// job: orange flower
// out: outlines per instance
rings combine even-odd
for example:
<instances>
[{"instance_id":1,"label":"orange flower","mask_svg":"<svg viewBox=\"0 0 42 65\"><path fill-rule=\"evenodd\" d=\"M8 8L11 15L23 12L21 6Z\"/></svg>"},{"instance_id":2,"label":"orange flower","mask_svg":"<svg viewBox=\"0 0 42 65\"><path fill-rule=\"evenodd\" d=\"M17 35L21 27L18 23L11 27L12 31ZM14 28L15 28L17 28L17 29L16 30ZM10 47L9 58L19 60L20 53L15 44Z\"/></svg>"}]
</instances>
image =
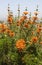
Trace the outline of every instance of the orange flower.
<instances>
[{"instance_id":1,"label":"orange flower","mask_svg":"<svg viewBox=\"0 0 42 65\"><path fill-rule=\"evenodd\" d=\"M6 25L4 25L4 28L7 29L9 27Z\"/></svg>"},{"instance_id":2,"label":"orange flower","mask_svg":"<svg viewBox=\"0 0 42 65\"><path fill-rule=\"evenodd\" d=\"M21 24L20 20L18 21L17 22L17 26L20 26L20 22Z\"/></svg>"},{"instance_id":3,"label":"orange flower","mask_svg":"<svg viewBox=\"0 0 42 65\"><path fill-rule=\"evenodd\" d=\"M10 32L9 35L11 37L13 37L15 35L14 32Z\"/></svg>"},{"instance_id":4,"label":"orange flower","mask_svg":"<svg viewBox=\"0 0 42 65\"><path fill-rule=\"evenodd\" d=\"M5 31L5 29L2 29L1 32L4 33Z\"/></svg>"},{"instance_id":5,"label":"orange flower","mask_svg":"<svg viewBox=\"0 0 42 65\"><path fill-rule=\"evenodd\" d=\"M16 47L19 49L24 49L25 47L25 41L22 39L18 40L16 43Z\"/></svg>"},{"instance_id":6,"label":"orange flower","mask_svg":"<svg viewBox=\"0 0 42 65\"><path fill-rule=\"evenodd\" d=\"M2 24L0 22L0 28L2 28Z\"/></svg>"},{"instance_id":7,"label":"orange flower","mask_svg":"<svg viewBox=\"0 0 42 65\"><path fill-rule=\"evenodd\" d=\"M20 26L20 23L17 23L17 26Z\"/></svg>"},{"instance_id":8,"label":"orange flower","mask_svg":"<svg viewBox=\"0 0 42 65\"><path fill-rule=\"evenodd\" d=\"M0 24L0 28L4 29L8 28L6 24Z\"/></svg>"},{"instance_id":9,"label":"orange flower","mask_svg":"<svg viewBox=\"0 0 42 65\"><path fill-rule=\"evenodd\" d=\"M37 16L38 14L37 10L36 12L33 13Z\"/></svg>"},{"instance_id":10,"label":"orange flower","mask_svg":"<svg viewBox=\"0 0 42 65\"><path fill-rule=\"evenodd\" d=\"M26 15L29 13L26 11L22 12Z\"/></svg>"},{"instance_id":11,"label":"orange flower","mask_svg":"<svg viewBox=\"0 0 42 65\"><path fill-rule=\"evenodd\" d=\"M10 29L5 29L7 30L4 32L9 33L12 31Z\"/></svg>"},{"instance_id":12,"label":"orange flower","mask_svg":"<svg viewBox=\"0 0 42 65\"><path fill-rule=\"evenodd\" d=\"M37 24L38 29L40 27L42 27L41 24Z\"/></svg>"},{"instance_id":13,"label":"orange flower","mask_svg":"<svg viewBox=\"0 0 42 65\"><path fill-rule=\"evenodd\" d=\"M27 16L22 16L20 19L20 23L25 22L23 21L27 19Z\"/></svg>"},{"instance_id":14,"label":"orange flower","mask_svg":"<svg viewBox=\"0 0 42 65\"><path fill-rule=\"evenodd\" d=\"M40 26L37 30L37 33L40 33L42 29L41 28Z\"/></svg>"},{"instance_id":15,"label":"orange flower","mask_svg":"<svg viewBox=\"0 0 42 65\"><path fill-rule=\"evenodd\" d=\"M36 17L35 15L33 18L34 21L38 19L37 15Z\"/></svg>"},{"instance_id":16,"label":"orange flower","mask_svg":"<svg viewBox=\"0 0 42 65\"><path fill-rule=\"evenodd\" d=\"M27 16L23 16L24 20L27 19Z\"/></svg>"},{"instance_id":17,"label":"orange flower","mask_svg":"<svg viewBox=\"0 0 42 65\"><path fill-rule=\"evenodd\" d=\"M3 24L0 24L1 32L5 32L6 28L8 28L7 25Z\"/></svg>"},{"instance_id":18,"label":"orange flower","mask_svg":"<svg viewBox=\"0 0 42 65\"><path fill-rule=\"evenodd\" d=\"M0 24L0 28L4 29L5 27L5 25L4 24Z\"/></svg>"},{"instance_id":19,"label":"orange flower","mask_svg":"<svg viewBox=\"0 0 42 65\"><path fill-rule=\"evenodd\" d=\"M2 26L3 30L5 27L5 25L3 23Z\"/></svg>"},{"instance_id":20,"label":"orange flower","mask_svg":"<svg viewBox=\"0 0 42 65\"><path fill-rule=\"evenodd\" d=\"M26 24L25 22L24 27L28 28L29 26L27 22Z\"/></svg>"},{"instance_id":21,"label":"orange flower","mask_svg":"<svg viewBox=\"0 0 42 65\"><path fill-rule=\"evenodd\" d=\"M6 32L5 31L7 27L6 25L2 23L1 25L0 23L0 29L1 29L0 33Z\"/></svg>"},{"instance_id":22,"label":"orange flower","mask_svg":"<svg viewBox=\"0 0 42 65\"><path fill-rule=\"evenodd\" d=\"M33 24L35 23L31 20L29 20L28 22L29 24Z\"/></svg>"},{"instance_id":23,"label":"orange flower","mask_svg":"<svg viewBox=\"0 0 42 65\"><path fill-rule=\"evenodd\" d=\"M23 22L24 21L24 17L23 16L20 18L20 22Z\"/></svg>"},{"instance_id":24,"label":"orange flower","mask_svg":"<svg viewBox=\"0 0 42 65\"><path fill-rule=\"evenodd\" d=\"M8 17L8 21L11 25L13 20L11 16Z\"/></svg>"},{"instance_id":25,"label":"orange flower","mask_svg":"<svg viewBox=\"0 0 42 65\"><path fill-rule=\"evenodd\" d=\"M33 37L32 40L35 44L36 43L38 39L37 37Z\"/></svg>"}]
</instances>

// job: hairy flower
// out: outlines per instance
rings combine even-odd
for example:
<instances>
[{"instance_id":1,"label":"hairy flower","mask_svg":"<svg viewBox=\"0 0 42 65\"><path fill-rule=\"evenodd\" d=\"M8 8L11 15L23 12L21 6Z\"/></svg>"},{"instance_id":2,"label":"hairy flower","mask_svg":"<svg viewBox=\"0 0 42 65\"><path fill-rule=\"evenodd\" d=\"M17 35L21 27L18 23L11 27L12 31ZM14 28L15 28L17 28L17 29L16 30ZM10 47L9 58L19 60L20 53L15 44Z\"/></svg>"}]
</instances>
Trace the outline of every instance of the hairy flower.
<instances>
[{"instance_id":1,"label":"hairy flower","mask_svg":"<svg viewBox=\"0 0 42 65\"><path fill-rule=\"evenodd\" d=\"M21 39L16 42L16 47L19 49L24 49L25 47L25 43L24 39Z\"/></svg>"},{"instance_id":2,"label":"hairy flower","mask_svg":"<svg viewBox=\"0 0 42 65\"><path fill-rule=\"evenodd\" d=\"M11 16L8 17L8 21L11 25L13 20Z\"/></svg>"},{"instance_id":3,"label":"hairy flower","mask_svg":"<svg viewBox=\"0 0 42 65\"><path fill-rule=\"evenodd\" d=\"M11 37L12 37L16 34L14 32L10 32L9 35Z\"/></svg>"},{"instance_id":4,"label":"hairy flower","mask_svg":"<svg viewBox=\"0 0 42 65\"><path fill-rule=\"evenodd\" d=\"M38 13L36 10L34 13L37 17Z\"/></svg>"},{"instance_id":5,"label":"hairy flower","mask_svg":"<svg viewBox=\"0 0 42 65\"><path fill-rule=\"evenodd\" d=\"M36 17L35 15L33 18L34 21L38 19L37 15Z\"/></svg>"},{"instance_id":6,"label":"hairy flower","mask_svg":"<svg viewBox=\"0 0 42 65\"><path fill-rule=\"evenodd\" d=\"M28 28L29 26L27 22L26 24L25 22L24 27Z\"/></svg>"},{"instance_id":7,"label":"hairy flower","mask_svg":"<svg viewBox=\"0 0 42 65\"><path fill-rule=\"evenodd\" d=\"M37 32L38 33L40 33L42 29L41 27L38 27Z\"/></svg>"},{"instance_id":8,"label":"hairy flower","mask_svg":"<svg viewBox=\"0 0 42 65\"><path fill-rule=\"evenodd\" d=\"M35 44L36 43L38 39L37 37L33 37L32 40Z\"/></svg>"},{"instance_id":9,"label":"hairy flower","mask_svg":"<svg viewBox=\"0 0 42 65\"><path fill-rule=\"evenodd\" d=\"M26 15L29 13L26 11L22 12Z\"/></svg>"}]
</instances>

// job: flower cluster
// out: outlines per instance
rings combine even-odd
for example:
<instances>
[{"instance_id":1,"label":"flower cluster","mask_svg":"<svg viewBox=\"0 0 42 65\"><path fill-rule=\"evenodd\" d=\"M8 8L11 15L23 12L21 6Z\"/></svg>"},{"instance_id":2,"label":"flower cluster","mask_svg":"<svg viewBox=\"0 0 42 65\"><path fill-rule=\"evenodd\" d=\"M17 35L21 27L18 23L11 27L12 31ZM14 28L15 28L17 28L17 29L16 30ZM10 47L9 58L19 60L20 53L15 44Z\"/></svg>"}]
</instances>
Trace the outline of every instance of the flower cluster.
<instances>
[{"instance_id":1,"label":"flower cluster","mask_svg":"<svg viewBox=\"0 0 42 65\"><path fill-rule=\"evenodd\" d=\"M37 22L41 19L38 18L38 11L36 11L34 12L34 16L30 17L32 16L28 14L30 14L27 10L27 8L23 13L23 15L19 17L13 17L12 12L11 15L9 11L8 14L8 18L6 23L0 23L0 65L42 65L42 22ZM28 15L30 16L27 16Z\"/></svg>"}]
</instances>

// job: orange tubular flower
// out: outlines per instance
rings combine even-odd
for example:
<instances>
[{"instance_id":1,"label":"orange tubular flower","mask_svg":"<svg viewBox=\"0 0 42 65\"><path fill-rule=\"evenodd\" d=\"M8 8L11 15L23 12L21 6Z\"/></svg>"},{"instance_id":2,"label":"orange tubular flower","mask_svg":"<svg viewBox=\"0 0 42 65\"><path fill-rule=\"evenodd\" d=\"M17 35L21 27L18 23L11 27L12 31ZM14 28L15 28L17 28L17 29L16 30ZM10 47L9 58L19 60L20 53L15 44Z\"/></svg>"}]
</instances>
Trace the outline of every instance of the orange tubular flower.
<instances>
[{"instance_id":1,"label":"orange tubular flower","mask_svg":"<svg viewBox=\"0 0 42 65\"><path fill-rule=\"evenodd\" d=\"M18 21L17 22L17 26L20 26L20 22L21 24L20 20Z\"/></svg>"},{"instance_id":2,"label":"orange tubular flower","mask_svg":"<svg viewBox=\"0 0 42 65\"><path fill-rule=\"evenodd\" d=\"M8 21L11 25L13 20L11 16L8 17Z\"/></svg>"},{"instance_id":3,"label":"orange tubular flower","mask_svg":"<svg viewBox=\"0 0 42 65\"><path fill-rule=\"evenodd\" d=\"M23 16L24 20L27 19L27 16Z\"/></svg>"},{"instance_id":4,"label":"orange tubular flower","mask_svg":"<svg viewBox=\"0 0 42 65\"><path fill-rule=\"evenodd\" d=\"M40 33L42 29L41 28L40 26L37 30L37 33Z\"/></svg>"},{"instance_id":5,"label":"orange tubular flower","mask_svg":"<svg viewBox=\"0 0 42 65\"><path fill-rule=\"evenodd\" d=\"M14 32L10 32L9 35L11 37L13 37L15 35Z\"/></svg>"},{"instance_id":6,"label":"orange tubular flower","mask_svg":"<svg viewBox=\"0 0 42 65\"><path fill-rule=\"evenodd\" d=\"M1 32L6 32L4 31L8 28L7 25L3 24L0 24Z\"/></svg>"},{"instance_id":7,"label":"orange tubular flower","mask_svg":"<svg viewBox=\"0 0 42 65\"><path fill-rule=\"evenodd\" d=\"M0 28L2 28L2 24L0 22Z\"/></svg>"},{"instance_id":8,"label":"orange tubular flower","mask_svg":"<svg viewBox=\"0 0 42 65\"><path fill-rule=\"evenodd\" d=\"M22 12L26 15L29 13L26 11Z\"/></svg>"},{"instance_id":9,"label":"orange tubular flower","mask_svg":"<svg viewBox=\"0 0 42 65\"><path fill-rule=\"evenodd\" d=\"M32 40L35 44L36 43L38 39L37 37L33 37Z\"/></svg>"},{"instance_id":10,"label":"orange tubular flower","mask_svg":"<svg viewBox=\"0 0 42 65\"><path fill-rule=\"evenodd\" d=\"M20 23L17 23L17 26L20 26Z\"/></svg>"},{"instance_id":11,"label":"orange tubular flower","mask_svg":"<svg viewBox=\"0 0 42 65\"><path fill-rule=\"evenodd\" d=\"M16 47L19 49L24 49L25 47L25 41L22 39L18 40L16 43Z\"/></svg>"},{"instance_id":12,"label":"orange tubular flower","mask_svg":"<svg viewBox=\"0 0 42 65\"><path fill-rule=\"evenodd\" d=\"M38 12L34 12L35 15L38 15Z\"/></svg>"},{"instance_id":13,"label":"orange tubular flower","mask_svg":"<svg viewBox=\"0 0 42 65\"><path fill-rule=\"evenodd\" d=\"M7 27L5 24L1 24L1 32L5 32L5 31Z\"/></svg>"},{"instance_id":14,"label":"orange tubular flower","mask_svg":"<svg viewBox=\"0 0 42 65\"><path fill-rule=\"evenodd\" d=\"M5 29L7 30L4 32L9 33L12 31L10 29Z\"/></svg>"},{"instance_id":15,"label":"orange tubular flower","mask_svg":"<svg viewBox=\"0 0 42 65\"><path fill-rule=\"evenodd\" d=\"M27 16L22 16L20 19L20 23L25 22L23 21L27 19Z\"/></svg>"},{"instance_id":16,"label":"orange tubular flower","mask_svg":"<svg viewBox=\"0 0 42 65\"><path fill-rule=\"evenodd\" d=\"M22 22L24 21L24 17L22 16L20 19L21 23Z\"/></svg>"},{"instance_id":17,"label":"orange tubular flower","mask_svg":"<svg viewBox=\"0 0 42 65\"><path fill-rule=\"evenodd\" d=\"M26 24L25 22L24 27L28 28L29 26L27 22Z\"/></svg>"},{"instance_id":18,"label":"orange tubular flower","mask_svg":"<svg viewBox=\"0 0 42 65\"><path fill-rule=\"evenodd\" d=\"M29 24L33 24L35 23L31 20L29 20L28 22Z\"/></svg>"},{"instance_id":19,"label":"orange tubular flower","mask_svg":"<svg viewBox=\"0 0 42 65\"><path fill-rule=\"evenodd\" d=\"M36 17L35 15L33 18L34 21L38 19L37 15Z\"/></svg>"},{"instance_id":20,"label":"orange tubular flower","mask_svg":"<svg viewBox=\"0 0 42 65\"><path fill-rule=\"evenodd\" d=\"M1 32L4 33L5 31L5 29L2 29Z\"/></svg>"},{"instance_id":21,"label":"orange tubular flower","mask_svg":"<svg viewBox=\"0 0 42 65\"><path fill-rule=\"evenodd\" d=\"M0 26L3 30L5 28L5 24L1 24Z\"/></svg>"}]
</instances>

